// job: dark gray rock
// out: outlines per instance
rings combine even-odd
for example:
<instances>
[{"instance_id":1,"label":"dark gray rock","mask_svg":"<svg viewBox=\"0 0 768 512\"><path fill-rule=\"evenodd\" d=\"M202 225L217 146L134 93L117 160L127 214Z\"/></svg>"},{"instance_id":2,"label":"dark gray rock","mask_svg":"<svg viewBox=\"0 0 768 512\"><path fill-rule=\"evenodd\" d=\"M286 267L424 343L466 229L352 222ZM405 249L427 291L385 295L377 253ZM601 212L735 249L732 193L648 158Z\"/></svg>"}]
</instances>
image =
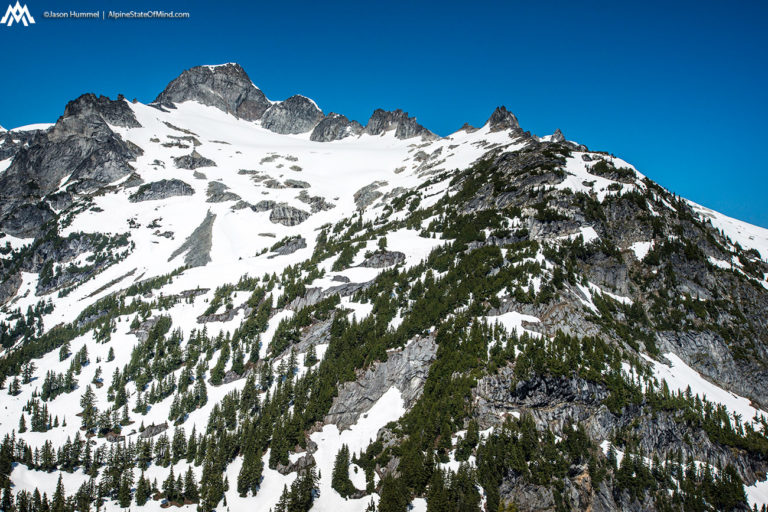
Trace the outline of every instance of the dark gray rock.
<instances>
[{"instance_id":1,"label":"dark gray rock","mask_svg":"<svg viewBox=\"0 0 768 512\"><path fill-rule=\"evenodd\" d=\"M753 400L765 407L768 402L768 372L764 364L735 359L728 346L721 336L712 332L678 332L664 331L657 333L657 343L662 352L672 352L681 358L684 362L721 386ZM749 374L749 378L742 377Z\"/></svg>"},{"instance_id":2,"label":"dark gray rock","mask_svg":"<svg viewBox=\"0 0 768 512\"><path fill-rule=\"evenodd\" d=\"M435 140L439 137L422 126L417 122L416 118L408 116L408 113L398 109L394 111L386 111L382 109L376 109L370 118L363 132L372 135L378 135L395 129L395 137L399 139L407 139L419 136L427 140Z\"/></svg>"},{"instance_id":3,"label":"dark gray rock","mask_svg":"<svg viewBox=\"0 0 768 512\"><path fill-rule=\"evenodd\" d=\"M379 198L383 196L383 193L377 190L377 189L387 185L387 181L376 181L360 189L354 193L353 197L358 209L363 209L369 206Z\"/></svg>"},{"instance_id":4,"label":"dark gray rock","mask_svg":"<svg viewBox=\"0 0 768 512\"><path fill-rule=\"evenodd\" d=\"M335 208L336 205L327 201L323 197L319 196L310 196L306 190L302 190L300 194L297 197L297 199L309 205L312 213L316 213L320 211L324 211L329 210Z\"/></svg>"},{"instance_id":5,"label":"dark gray rock","mask_svg":"<svg viewBox=\"0 0 768 512\"><path fill-rule=\"evenodd\" d=\"M23 204L9 211L4 216L0 227L6 232L14 236L25 238L34 237L38 235L49 222L55 219L55 215L48 205L44 203L38 204Z\"/></svg>"},{"instance_id":6,"label":"dark gray rock","mask_svg":"<svg viewBox=\"0 0 768 512\"><path fill-rule=\"evenodd\" d=\"M3 131L1 131L0 129L0 160L5 160L14 156L23 148L28 146L32 142L39 132L44 130Z\"/></svg>"},{"instance_id":7,"label":"dark gray rock","mask_svg":"<svg viewBox=\"0 0 768 512\"><path fill-rule=\"evenodd\" d=\"M291 254L299 250L307 247L306 239L300 236L289 239L286 243L281 245L272 251L278 255L286 255Z\"/></svg>"},{"instance_id":8,"label":"dark gray rock","mask_svg":"<svg viewBox=\"0 0 768 512\"><path fill-rule=\"evenodd\" d=\"M216 167L216 163L212 160L202 156L194 149L191 154L174 158L174 163L177 168L192 170L203 167Z\"/></svg>"},{"instance_id":9,"label":"dark gray rock","mask_svg":"<svg viewBox=\"0 0 768 512\"><path fill-rule=\"evenodd\" d=\"M164 423L156 425L153 424L149 426L145 427L144 431L139 434L139 437L145 439L155 436L167 430L169 425L165 421Z\"/></svg>"},{"instance_id":10,"label":"dark gray rock","mask_svg":"<svg viewBox=\"0 0 768 512\"><path fill-rule=\"evenodd\" d=\"M108 124L125 128L136 128L141 127L136 118L129 104L122 95L118 96L117 100L112 100L105 96L96 97L96 95L89 93L81 96L77 99L67 104L63 117L83 117L96 113L102 117Z\"/></svg>"},{"instance_id":11,"label":"dark gray rock","mask_svg":"<svg viewBox=\"0 0 768 512\"><path fill-rule=\"evenodd\" d=\"M405 253L394 251L381 251L375 253L365 260L360 266L368 268L384 268L399 264L405 261Z\"/></svg>"},{"instance_id":12,"label":"dark gray rock","mask_svg":"<svg viewBox=\"0 0 768 512\"><path fill-rule=\"evenodd\" d=\"M560 129L559 128L555 130L555 131L551 138L552 142L563 142L566 140Z\"/></svg>"},{"instance_id":13,"label":"dark gray rock","mask_svg":"<svg viewBox=\"0 0 768 512\"><path fill-rule=\"evenodd\" d=\"M276 133L285 134L296 134L309 132L322 120L324 116L322 112L312 100L300 95L295 95L282 102L274 104L265 112L261 120L262 126L267 129Z\"/></svg>"},{"instance_id":14,"label":"dark gray rock","mask_svg":"<svg viewBox=\"0 0 768 512\"><path fill-rule=\"evenodd\" d=\"M310 136L310 140L320 142L328 142L336 140L340 140L349 136L356 136L361 134L364 129L357 121L351 121L345 116L335 113L330 113L314 128Z\"/></svg>"},{"instance_id":15,"label":"dark gray rock","mask_svg":"<svg viewBox=\"0 0 768 512\"><path fill-rule=\"evenodd\" d=\"M276 207L277 203L271 200L262 200L255 204L256 205L251 205L251 209L255 212L260 212L269 211Z\"/></svg>"},{"instance_id":16,"label":"dark gray rock","mask_svg":"<svg viewBox=\"0 0 768 512\"><path fill-rule=\"evenodd\" d=\"M432 337L417 337L401 350L388 352L387 361L374 363L355 381L342 384L339 388L338 394L324 420L325 424L336 424L341 431L354 424L363 413L367 412L384 393L394 386L401 392L406 408L410 408L421 395L429 368L437 353L437 345Z\"/></svg>"},{"instance_id":17,"label":"dark gray rock","mask_svg":"<svg viewBox=\"0 0 768 512\"><path fill-rule=\"evenodd\" d=\"M22 277L20 272L12 274L0 282L0 306L2 306L9 302L17 293L22 283Z\"/></svg>"},{"instance_id":18,"label":"dark gray rock","mask_svg":"<svg viewBox=\"0 0 768 512\"><path fill-rule=\"evenodd\" d=\"M141 185L134 193L129 196L129 201L134 203L151 200L158 200L178 196L189 196L194 194L194 189L187 183L177 179L162 180Z\"/></svg>"},{"instance_id":19,"label":"dark gray rock","mask_svg":"<svg viewBox=\"0 0 768 512\"><path fill-rule=\"evenodd\" d=\"M139 186L145 183L143 179L139 174L134 172L122 183L125 188L134 188ZM50 201L50 196L48 197L49 201Z\"/></svg>"},{"instance_id":20,"label":"dark gray rock","mask_svg":"<svg viewBox=\"0 0 768 512\"><path fill-rule=\"evenodd\" d=\"M231 201L237 201L242 200L240 196L230 191L228 186L221 182L216 181L212 182L209 182L207 192L207 202L212 203Z\"/></svg>"},{"instance_id":21,"label":"dark gray rock","mask_svg":"<svg viewBox=\"0 0 768 512\"><path fill-rule=\"evenodd\" d=\"M315 460L312 454L307 454L300 457L294 462L286 466L282 464L278 463L276 469L280 474L285 475L295 472L299 472L310 468L315 465Z\"/></svg>"},{"instance_id":22,"label":"dark gray rock","mask_svg":"<svg viewBox=\"0 0 768 512\"><path fill-rule=\"evenodd\" d=\"M33 236L39 233L45 221L51 218L46 206L35 206L45 195L58 190L64 178L68 178L66 183L67 191L80 194L89 193L131 174L134 170L129 163L142 154L142 150L113 132L110 126L134 127L138 125L128 104L122 99L113 101L103 97L98 98L92 94L86 94L68 104L63 115L51 129L37 132L27 146L19 149L8 169L0 175L0 227L12 235L21 236ZM17 210L23 206L27 207L27 212L20 216ZM38 209L34 213L30 206Z\"/></svg>"},{"instance_id":23,"label":"dark gray rock","mask_svg":"<svg viewBox=\"0 0 768 512\"><path fill-rule=\"evenodd\" d=\"M290 179L286 179L284 182L285 187L289 188L293 188L302 189L310 188L310 184L306 181Z\"/></svg>"},{"instance_id":24,"label":"dark gray rock","mask_svg":"<svg viewBox=\"0 0 768 512\"><path fill-rule=\"evenodd\" d=\"M309 213L294 207L283 204L281 204L274 207L270 215L270 222L277 223L287 226L295 226L305 221L310 215Z\"/></svg>"},{"instance_id":25,"label":"dark gray rock","mask_svg":"<svg viewBox=\"0 0 768 512\"><path fill-rule=\"evenodd\" d=\"M156 99L156 103L166 106L187 101L196 101L205 105L212 106L243 119L253 121L260 119L271 103L262 92L252 82L240 65L231 63L219 66L199 66L186 70L169 84L166 88Z\"/></svg>"},{"instance_id":26,"label":"dark gray rock","mask_svg":"<svg viewBox=\"0 0 768 512\"><path fill-rule=\"evenodd\" d=\"M191 267L204 266L211 261L210 254L212 243L212 228L216 215L208 211L206 216L201 225L196 228L179 248L172 253L168 260L171 261L181 254L186 253L184 260L186 265Z\"/></svg>"},{"instance_id":27,"label":"dark gray rock","mask_svg":"<svg viewBox=\"0 0 768 512\"><path fill-rule=\"evenodd\" d=\"M496 108L490 117L487 122L492 132L507 130L511 130L514 132L522 132L517 119L515 115L507 110L505 106L501 106Z\"/></svg>"}]
</instances>

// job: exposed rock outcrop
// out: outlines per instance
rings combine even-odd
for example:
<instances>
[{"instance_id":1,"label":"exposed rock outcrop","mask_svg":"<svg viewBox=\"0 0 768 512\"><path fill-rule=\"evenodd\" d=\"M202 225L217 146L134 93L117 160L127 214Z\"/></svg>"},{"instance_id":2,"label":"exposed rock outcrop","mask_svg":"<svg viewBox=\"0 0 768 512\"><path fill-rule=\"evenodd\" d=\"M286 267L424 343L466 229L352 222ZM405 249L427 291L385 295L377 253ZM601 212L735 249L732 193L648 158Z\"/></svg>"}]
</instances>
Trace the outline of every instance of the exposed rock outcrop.
<instances>
[{"instance_id":1,"label":"exposed rock outcrop","mask_svg":"<svg viewBox=\"0 0 768 512\"><path fill-rule=\"evenodd\" d=\"M419 124L416 119L405 112L399 109L392 111L386 111L382 109L376 109L370 118L363 132L370 135L378 135L390 131L395 130L395 137L399 139L407 139L419 136L427 140L435 140L439 137Z\"/></svg>"},{"instance_id":2,"label":"exposed rock outcrop","mask_svg":"<svg viewBox=\"0 0 768 512\"><path fill-rule=\"evenodd\" d=\"M20 272L12 274L0 283L0 306L4 305L14 297L22 284L22 277Z\"/></svg>"},{"instance_id":3,"label":"exposed rock outcrop","mask_svg":"<svg viewBox=\"0 0 768 512\"><path fill-rule=\"evenodd\" d=\"M232 63L216 66L199 66L186 70L169 84L163 92L156 98L155 102L169 108L174 103L181 103L187 101L196 101L205 105L212 106L243 119L253 121L260 119L271 103L262 92L253 83L240 65Z\"/></svg>"},{"instance_id":4,"label":"exposed rock outcrop","mask_svg":"<svg viewBox=\"0 0 768 512\"><path fill-rule=\"evenodd\" d=\"M238 201L242 198L233 192L229 191L229 187L221 182L215 181L209 183L207 191L207 202L212 203L216 203L230 201Z\"/></svg>"},{"instance_id":5,"label":"exposed rock outcrop","mask_svg":"<svg viewBox=\"0 0 768 512\"><path fill-rule=\"evenodd\" d=\"M129 196L129 202L139 202L153 200L158 200L176 196L189 196L194 194L194 189L187 183L177 179L162 180L141 185L134 193Z\"/></svg>"},{"instance_id":6,"label":"exposed rock outcrop","mask_svg":"<svg viewBox=\"0 0 768 512\"><path fill-rule=\"evenodd\" d=\"M130 107L121 97L114 101L104 97L86 94L67 104L64 114L51 129L37 132L27 147L20 147L7 171L0 174L0 228L13 235L25 237L38 235L47 220L52 217L47 207L36 205L45 195L59 189L65 177L66 191L79 194L91 192L128 175L133 172L130 162L143 153L140 148L124 140L111 130L110 126L135 127L139 126Z\"/></svg>"},{"instance_id":7,"label":"exposed rock outcrop","mask_svg":"<svg viewBox=\"0 0 768 512\"><path fill-rule=\"evenodd\" d=\"M286 255L291 254L299 250L307 247L306 239L300 236L298 237L291 238L283 244L276 248L273 252L277 255Z\"/></svg>"},{"instance_id":8,"label":"exposed rock outcrop","mask_svg":"<svg viewBox=\"0 0 768 512\"><path fill-rule=\"evenodd\" d=\"M362 374L356 381L340 385L338 394L324 419L325 423L334 423L342 430L354 424L363 413L367 412L384 393L394 386L401 392L406 408L410 408L421 395L429 368L437 353L437 346L433 338L429 337L418 337L409 342L404 349L388 352L387 362L377 362Z\"/></svg>"},{"instance_id":9,"label":"exposed rock outcrop","mask_svg":"<svg viewBox=\"0 0 768 512\"><path fill-rule=\"evenodd\" d=\"M297 199L310 206L311 212L314 213L321 211L329 210L335 208L336 205L325 200L325 198L321 196L310 196L306 190L302 190L297 197Z\"/></svg>"},{"instance_id":10,"label":"exposed rock outcrop","mask_svg":"<svg viewBox=\"0 0 768 512\"><path fill-rule=\"evenodd\" d=\"M203 266L211 261L210 254L212 243L212 228L216 215L208 211L206 216L202 223L193 231L181 246L172 253L168 260L171 261L181 254L186 253L184 260L186 265L192 267Z\"/></svg>"},{"instance_id":11,"label":"exposed rock outcrop","mask_svg":"<svg viewBox=\"0 0 768 512\"><path fill-rule=\"evenodd\" d=\"M314 128L310 136L310 140L320 142L328 142L336 140L340 140L347 137L360 135L364 129L357 121L350 121L346 116L335 113L330 113Z\"/></svg>"},{"instance_id":12,"label":"exposed rock outcrop","mask_svg":"<svg viewBox=\"0 0 768 512\"><path fill-rule=\"evenodd\" d=\"M487 122L491 132L506 130L511 130L515 132L522 132L517 119L515 115L507 110L505 106L501 106L496 108L490 117Z\"/></svg>"},{"instance_id":13,"label":"exposed rock outcrop","mask_svg":"<svg viewBox=\"0 0 768 512\"><path fill-rule=\"evenodd\" d=\"M380 252L376 252L364 261L360 266L368 268L384 268L399 264L405 261L405 254L397 251L382 251Z\"/></svg>"},{"instance_id":14,"label":"exposed rock outcrop","mask_svg":"<svg viewBox=\"0 0 768 512\"><path fill-rule=\"evenodd\" d=\"M192 170L203 167L216 167L216 163L212 160L204 157L195 150L193 150L191 154L174 158L174 163L177 168Z\"/></svg>"},{"instance_id":15,"label":"exposed rock outcrop","mask_svg":"<svg viewBox=\"0 0 768 512\"><path fill-rule=\"evenodd\" d=\"M377 189L387 185L387 181L376 181L360 189L354 193L353 197L358 209L363 209L371 205L379 198L383 196L383 193L377 190Z\"/></svg>"},{"instance_id":16,"label":"exposed rock outcrop","mask_svg":"<svg viewBox=\"0 0 768 512\"><path fill-rule=\"evenodd\" d=\"M145 439L155 436L167 430L169 425L165 422L157 425L153 424L145 427L144 431L139 434L139 437Z\"/></svg>"},{"instance_id":17,"label":"exposed rock outcrop","mask_svg":"<svg viewBox=\"0 0 768 512\"><path fill-rule=\"evenodd\" d=\"M281 204L276 206L275 206L270 215L270 222L277 223L287 226L295 226L305 221L311 215L307 212L288 205Z\"/></svg>"},{"instance_id":18,"label":"exposed rock outcrop","mask_svg":"<svg viewBox=\"0 0 768 512\"><path fill-rule=\"evenodd\" d=\"M310 132L324 117L322 112L312 100L300 95L295 95L282 102L274 104L265 112L261 120L262 126L267 129L276 133L283 134L296 134Z\"/></svg>"}]
</instances>

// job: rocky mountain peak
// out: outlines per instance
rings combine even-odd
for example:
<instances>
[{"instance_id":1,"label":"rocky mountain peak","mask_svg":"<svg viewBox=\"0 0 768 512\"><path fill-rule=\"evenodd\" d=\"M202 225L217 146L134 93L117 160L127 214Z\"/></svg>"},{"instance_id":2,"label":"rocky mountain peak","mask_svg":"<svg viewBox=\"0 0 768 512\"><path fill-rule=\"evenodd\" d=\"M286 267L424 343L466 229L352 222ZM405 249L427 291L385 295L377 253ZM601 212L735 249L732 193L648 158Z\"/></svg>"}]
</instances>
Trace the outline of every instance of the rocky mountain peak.
<instances>
[{"instance_id":1,"label":"rocky mountain peak","mask_svg":"<svg viewBox=\"0 0 768 512\"><path fill-rule=\"evenodd\" d=\"M262 91L254 85L243 68L238 64L232 63L215 66L198 66L183 71L181 75L169 83L163 92L156 98L155 102L165 106L186 101L196 101L205 105L212 106L243 119L253 121L261 118L271 104Z\"/></svg>"},{"instance_id":2,"label":"rocky mountain peak","mask_svg":"<svg viewBox=\"0 0 768 512\"><path fill-rule=\"evenodd\" d=\"M551 140L554 142L563 142L566 140L563 134L559 128L557 129L556 129L553 135Z\"/></svg>"},{"instance_id":3,"label":"rocky mountain peak","mask_svg":"<svg viewBox=\"0 0 768 512\"><path fill-rule=\"evenodd\" d=\"M113 100L103 95L97 97L94 93L87 93L71 101L66 105L64 113L60 119L60 121L66 118L77 117L87 117L93 115L99 116L110 125L128 128L136 128L141 126L136 119L134 114L123 95L119 95L117 99Z\"/></svg>"},{"instance_id":4,"label":"rocky mountain peak","mask_svg":"<svg viewBox=\"0 0 768 512\"><path fill-rule=\"evenodd\" d=\"M310 132L324 118L324 114L319 108L313 100L301 95L295 95L281 102L273 104L264 114L261 121L263 127L279 134L296 134Z\"/></svg>"},{"instance_id":5,"label":"rocky mountain peak","mask_svg":"<svg viewBox=\"0 0 768 512\"><path fill-rule=\"evenodd\" d=\"M507 130L521 131L519 123L515 115L507 110L505 106L501 106L496 108L488 120L487 124L489 125L492 132Z\"/></svg>"},{"instance_id":6,"label":"rocky mountain peak","mask_svg":"<svg viewBox=\"0 0 768 512\"><path fill-rule=\"evenodd\" d=\"M330 113L315 127L309 139L318 142L327 142L342 139L351 135L360 135L363 131L363 127L356 121L350 121L346 116L336 113Z\"/></svg>"},{"instance_id":7,"label":"rocky mountain peak","mask_svg":"<svg viewBox=\"0 0 768 512\"><path fill-rule=\"evenodd\" d=\"M431 140L439 137L418 123L415 117L411 117L408 113L400 109L392 111L386 111L382 109L376 109L371 116L365 128L364 132L370 135L378 135L395 129L395 137L401 139L406 139L418 136Z\"/></svg>"}]
</instances>

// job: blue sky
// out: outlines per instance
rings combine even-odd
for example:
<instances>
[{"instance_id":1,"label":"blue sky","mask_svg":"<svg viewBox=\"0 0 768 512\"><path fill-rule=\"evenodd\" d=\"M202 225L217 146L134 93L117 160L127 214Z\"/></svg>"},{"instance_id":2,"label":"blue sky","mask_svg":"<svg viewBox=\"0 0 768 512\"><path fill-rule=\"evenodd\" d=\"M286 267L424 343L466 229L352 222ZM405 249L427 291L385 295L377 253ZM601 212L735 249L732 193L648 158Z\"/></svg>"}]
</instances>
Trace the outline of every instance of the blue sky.
<instances>
[{"instance_id":1,"label":"blue sky","mask_svg":"<svg viewBox=\"0 0 768 512\"><path fill-rule=\"evenodd\" d=\"M4 49L0 85L0 124L8 128L31 123L55 121L68 101L87 91L149 102L183 69L197 65L237 61L270 99L282 99L298 92L315 99L323 110L340 112L364 123L375 108L404 108L430 129L445 136L466 122L481 126L497 105L504 105L517 114L523 127L542 136L560 128L568 138L622 157L671 191L728 214L768 228L768 155L763 128L768 115L766 51L768 47L768 2L474 2L325 1L228 3L169 0L114 0L108 5L87 0L27 0L36 25L0 27L0 45ZM101 9L190 11L187 20L46 20L43 10L97 10Z\"/></svg>"}]
</instances>

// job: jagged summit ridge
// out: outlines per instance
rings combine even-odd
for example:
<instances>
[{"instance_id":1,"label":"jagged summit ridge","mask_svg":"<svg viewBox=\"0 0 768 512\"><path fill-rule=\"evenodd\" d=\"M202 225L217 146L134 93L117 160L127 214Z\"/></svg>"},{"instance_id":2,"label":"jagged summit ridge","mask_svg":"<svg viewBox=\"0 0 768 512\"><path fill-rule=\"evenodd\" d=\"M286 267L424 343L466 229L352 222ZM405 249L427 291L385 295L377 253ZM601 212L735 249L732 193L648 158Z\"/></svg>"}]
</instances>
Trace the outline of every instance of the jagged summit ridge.
<instances>
[{"instance_id":1,"label":"jagged summit ridge","mask_svg":"<svg viewBox=\"0 0 768 512\"><path fill-rule=\"evenodd\" d=\"M173 80L156 98L155 103L166 106L187 101L196 101L205 105L212 106L243 119L251 121L259 120L272 104L266 97L263 92L254 85L243 68L238 64L230 63L216 66L199 66L183 71L180 76Z\"/></svg>"},{"instance_id":2,"label":"jagged summit ridge","mask_svg":"<svg viewBox=\"0 0 768 512\"><path fill-rule=\"evenodd\" d=\"M188 101L195 101L208 106L213 106L247 121L260 121L263 127L280 134L298 134L311 132L310 139L314 141L325 142L363 134L378 135L392 131L397 139L421 137L425 140L436 140L438 136L417 122L416 118L400 109L389 111L376 108L365 126L340 114L333 113L326 116L313 100L301 95L294 95L281 102L271 102L250 79L241 65L234 63L218 65L202 65L185 70L160 93L154 103L161 107L172 108L173 104ZM507 126L519 130L516 118L502 106L503 114L492 118L494 128L500 130Z\"/></svg>"}]
</instances>

